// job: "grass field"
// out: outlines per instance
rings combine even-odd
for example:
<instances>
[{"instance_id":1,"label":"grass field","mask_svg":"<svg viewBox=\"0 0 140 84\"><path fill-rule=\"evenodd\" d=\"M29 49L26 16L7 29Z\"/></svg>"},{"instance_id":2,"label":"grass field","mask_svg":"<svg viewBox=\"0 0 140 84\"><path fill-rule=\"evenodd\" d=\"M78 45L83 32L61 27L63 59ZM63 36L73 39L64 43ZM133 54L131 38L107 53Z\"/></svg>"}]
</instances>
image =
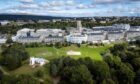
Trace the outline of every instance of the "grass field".
<instances>
[{"instance_id":1,"label":"grass field","mask_svg":"<svg viewBox=\"0 0 140 84\"><path fill-rule=\"evenodd\" d=\"M67 56L66 53L68 51L73 50L71 51L76 51L81 52L81 56L72 56L70 57L76 58L87 57L91 57L93 59L98 60L102 60L102 58L100 54L100 52L104 51L110 47L111 46L107 45L99 47L88 47L84 45L83 44L80 48L75 46L76 45L71 45L73 46L65 47L58 49L54 47L46 47L32 48L27 48L28 53L29 51L30 56L41 57L45 58L49 60L63 56Z\"/></svg>"}]
</instances>

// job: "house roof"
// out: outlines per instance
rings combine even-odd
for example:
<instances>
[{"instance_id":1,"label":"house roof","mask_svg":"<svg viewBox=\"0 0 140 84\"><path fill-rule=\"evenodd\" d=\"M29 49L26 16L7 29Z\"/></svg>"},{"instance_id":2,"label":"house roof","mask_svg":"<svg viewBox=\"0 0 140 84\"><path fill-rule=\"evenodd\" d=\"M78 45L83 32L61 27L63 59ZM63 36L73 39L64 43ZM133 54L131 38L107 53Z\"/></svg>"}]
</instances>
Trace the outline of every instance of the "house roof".
<instances>
[{"instance_id":1,"label":"house roof","mask_svg":"<svg viewBox=\"0 0 140 84\"><path fill-rule=\"evenodd\" d=\"M89 33L91 34L87 34L90 35L104 35L104 33Z\"/></svg>"},{"instance_id":2,"label":"house roof","mask_svg":"<svg viewBox=\"0 0 140 84\"><path fill-rule=\"evenodd\" d=\"M108 32L108 34L122 34L124 32L118 32L120 31L116 32Z\"/></svg>"}]
</instances>

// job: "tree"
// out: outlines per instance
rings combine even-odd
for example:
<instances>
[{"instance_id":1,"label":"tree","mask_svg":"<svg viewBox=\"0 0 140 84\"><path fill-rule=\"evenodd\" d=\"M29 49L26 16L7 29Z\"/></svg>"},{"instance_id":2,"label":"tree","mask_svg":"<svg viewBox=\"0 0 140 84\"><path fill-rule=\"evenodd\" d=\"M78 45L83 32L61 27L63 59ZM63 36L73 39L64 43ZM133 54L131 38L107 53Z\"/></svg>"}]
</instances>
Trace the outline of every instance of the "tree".
<instances>
[{"instance_id":1,"label":"tree","mask_svg":"<svg viewBox=\"0 0 140 84\"><path fill-rule=\"evenodd\" d=\"M44 75L44 71L42 70L38 70L35 72L35 76L38 77L43 77Z\"/></svg>"},{"instance_id":2,"label":"tree","mask_svg":"<svg viewBox=\"0 0 140 84\"><path fill-rule=\"evenodd\" d=\"M111 79L104 79L101 84L117 84Z\"/></svg>"},{"instance_id":3,"label":"tree","mask_svg":"<svg viewBox=\"0 0 140 84\"><path fill-rule=\"evenodd\" d=\"M70 66L74 66L79 65L78 61L69 57L64 57L63 60L63 66L65 67Z\"/></svg>"},{"instance_id":4,"label":"tree","mask_svg":"<svg viewBox=\"0 0 140 84\"><path fill-rule=\"evenodd\" d=\"M16 69L17 68L21 66L23 60L26 60L29 56L25 49L22 45L18 44L14 44L7 47L7 48L3 50L1 55L2 59L2 64L8 68L10 70Z\"/></svg>"},{"instance_id":5,"label":"tree","mask_svg":"<svg viewBox=\"0 0 140 84\"><path fill-rule=\"evenodd\" d=\"M62 43L58 42L56 43L55 44L56 49L57 48L61 48L62 47Z\"/></svg>"},{"instance_id":6,"label":"tree","mask_svg":"<svg viewBox=\"0 0 140 84\"><path fill-rule=\"evenodd\" d=\"M76 43L77 47L81 47L81 44L77 44Z\"/></svg>"},{"instance_id":7,"label":"tree","mask_svg":"<svg viewBox=\"0 0 140 84\"><path fill-rule=\"evenodd\" d=\"M117 67L119 68L115 70L115 74L118 79L119 83L120 84L133 84L134 78L135 78L135 74L129 67L122 63Z\"/></svg>"},{"instance_id":8,"label":"tree","mask_svg":"<svg viewBox=\"0 0 140 84\"><path fill-rule=\"evenodd\" d=\"M0 72L0 82L1 80L2 79L4 74L3 73L1 69Z\"/></svg>"},{"instance_id":9,"label":"tree","mask_svg":"<svg viewBox=\"0 0 140 84\"><path fill-rule=\"evenodd\" d=\"M63 73L61 73L61 77L60 84L93 84L92 76L88 70L88 68L84 65L79 65L81 66L76 66L68 67L64 68Z\"/></svg>"},{"instance_id":10,"label":"tree","mask_svg":"<svg viewBox=\"0 0 140 84\"><path fill-rule=\"evenodd\" d=\"M109 66L111 68L117 69L118 67L122 62L120 57L116 56L109 55L107 56L106 57L105 55L104 60Z\"/></svg>"},{"instance_id":11,"label":"tree","mask_svg":"<svg viewBox=\"0 0 140 84\"><path fill-rule=\"evenodd\" d=\"M111 77L110 69L108 65L108 64L103 61L95 61L92 66L91 70L90 71L94 77L95 80L96 78L98 84L99 83L103 80L106 79L107 79Z\"/></svg>"},{"instance_id":12,"label":"tree","mask_svg":"<svg viewBox=\"0 0 140 84\"><path fill-rule=\"evenodd\" d=\"M116 56L119 56L117 55L121 52L124 52L126 50L127 46L127 44L123 44L125 43L121 44L116 44L112 47L110 49L111 53Z\"/></svg>"},{"instance_id":13,"label":"tree","mask_svg":"<svg viewBox=\"0 0 140 84\"><path fill-rule=\"evenodd\" d=\"M33 76L29 75L21 74L23 75L19 75L16 79L16 83L14 84L40 84L40 82L32 77Z\"/></svg>"},{"instance_id":14,"label":"tree","mask_svg":"<svg viewBox=\"0 0 140 84\"><path fill-rule=\"evenodd\" d=\"M138 84L140 83L140 69L136 72L135 82L133 83Z\"/></svg>"},{"instance_id":15,"label":"tree","mask_svg":"<svg viewBox=\"0 0 140 84\"><path fill-rule=\"evenodd\" d=\"M11 39L11 35L9 35L6 42L8 44L13 43L13 40Z\"/></svg>"},{"instance_id":16,"label":"tree","mask_svg":"<svg viewBox=\"0 0 140 84\"><path fill-rule=\"evenodd\" d=\"M12 75L4 75L0 83L1 84L15 84L16 77Z\"/></svg>"},{"instance_id":17,"label":"tree","mask_svg":"<svg viewBox=\"0 0 140 84\"><path fill-rule=\"evenodd\" d=\"M57 68L56 64L52 64L50 68L50 72L53 77L57 77L58 75L58 66Z\"/></svg>"},{"instance_id":18,"label":"tree","mask_svg":"<svg viewBox=\"0 0 140 84\"><path fill-rule=\"evenodd\" d=\"M136 72L139 68L140 70L140 57L138 58L136 58L132 60L132 64Z\"/></svg>"}]
</instances>

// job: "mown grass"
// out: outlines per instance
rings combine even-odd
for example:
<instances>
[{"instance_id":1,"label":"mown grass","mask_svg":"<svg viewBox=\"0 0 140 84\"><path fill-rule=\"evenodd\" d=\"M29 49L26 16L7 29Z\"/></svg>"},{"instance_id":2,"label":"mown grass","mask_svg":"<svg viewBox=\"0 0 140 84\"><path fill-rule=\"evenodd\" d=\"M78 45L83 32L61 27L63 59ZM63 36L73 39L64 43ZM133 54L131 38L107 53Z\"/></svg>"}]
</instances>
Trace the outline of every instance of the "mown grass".
<instances>
[{"instance_id":1,"label":"mown grass","mask_svg":"<svg viewBox=\"0 0 140 84\"><path fill-rule=\"evenodd\" d=\"M83 45L80 47L78 47L74 45L71 46L59 48L51 47L45 47L31 48L27 48L28 53L29 51L30 56L38 57L42 57L47 59L48 60L55 59L53 58L58 58L62 56L68 56L66 55L67 51L73 50L71 51L76 51L81 52L81 55L79 56L71 56L72 58L76 58L89 57L95 60L102 60L102 58L100 54L103 50L104 51L110 47L110 45L101 46L97 47L93 46L95 47L91 47Z\"/></svg>"}]
</instances>

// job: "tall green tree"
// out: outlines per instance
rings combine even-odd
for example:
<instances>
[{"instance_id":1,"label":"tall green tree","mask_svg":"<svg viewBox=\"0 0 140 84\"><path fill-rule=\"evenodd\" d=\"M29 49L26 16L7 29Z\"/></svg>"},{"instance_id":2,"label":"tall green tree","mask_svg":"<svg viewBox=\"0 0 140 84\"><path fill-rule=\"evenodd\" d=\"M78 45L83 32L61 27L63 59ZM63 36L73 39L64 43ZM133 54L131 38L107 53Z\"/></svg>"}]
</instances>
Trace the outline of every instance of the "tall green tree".
<instances>
[{"instance_id":1,"label":"tall green tree","mask_svg":"<svg viewBox=\"0 0 140 84\"><path fill-rule=\"evenodd\" d=\"M2 70L0 70L0 82L3 77L3 75L4 75Z\"/></svg>"},{"instance_id":2,"label":"tall green tree","mask_svg":"<svg viewBox=\"0 0 140 84\"><path fill-rule=\"evenodd\" d=\"M63 73L62 72L61 77L60 84L93 84L92 76L89 71L87 67L84 65L79 65L81 66L76 66L68 67L64 68Z\"/></svg>"},{"instance_id":3,"label":"tall green tree","mask_svg":"<svg viewBox=\"0 0 140 84\"><path fill-rule=\"evenodd\" d=\"M2 60L2 64L8 68L10 70L16 69L17 68L21 66L23 60L26 60L29 56L29 55L26 51L24 47L20 44L16 44L18 43L11 45L7 47L7 48L3 50L1 56Z\"/></svg>"},{"instance_id":4,"label":"tall green tree","mask_svg":"<svg viewBox=\"0 0 140 84\"><path fill-rule=\"evenodd\" d=\"M19 75L16 79L16 80L15 84L40 84L40 82L36 79L34 79L31 75L21 74L23 75Z\"/></svg>"}]
</instances>

